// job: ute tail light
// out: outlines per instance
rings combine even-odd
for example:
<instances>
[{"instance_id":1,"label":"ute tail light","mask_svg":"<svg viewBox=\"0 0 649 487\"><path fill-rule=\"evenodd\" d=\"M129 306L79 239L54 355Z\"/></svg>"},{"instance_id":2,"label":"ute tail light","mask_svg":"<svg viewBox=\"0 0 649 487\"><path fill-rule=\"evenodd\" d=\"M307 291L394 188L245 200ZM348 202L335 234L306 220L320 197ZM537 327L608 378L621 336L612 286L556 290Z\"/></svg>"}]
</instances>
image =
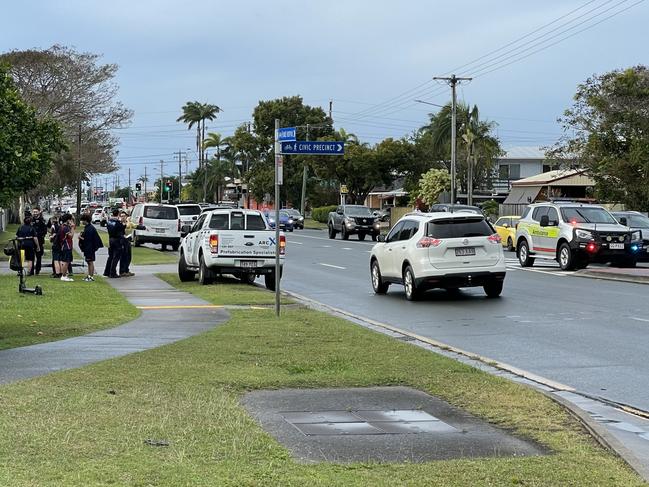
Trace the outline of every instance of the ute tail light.
<instances>
[{"instance_id":1,"label":"ute tail light","mask_svg":"<svg viewBox=\"0 0 649 487\"><path fill-rule=\"evenodd\" d=\"M417 247L420 248L438 247L442 242L442 240L437 238L429 237L425 237L421 238L417 243Z\"/></svg>"},{"instance_id":2,"label":"ute tail light","mask_svg":"<svg viewBox=\"0 0 649 487\"><path fill-rule=\"evenodd\" d=\"M492 243L499 244L501 244L502 240L500 236L496 233L497 234L493 234L487 237L487 240Z\"/></svg>"},{"instance_id":3,"label":"ute tail light","mask_svg":"<svg viewBox=\"0 0 649 487\"><path fill-rule=\"evenodd\" d=\"M280 235L280 239L279 243L280 247L280 255L285 255L286 249L286 239L285 235Z\"/></svg>"},{"instance_id":4,"label":"ute tail light","mask_svg":"<svg viewBox=\"0 0 649 487\"><path fill-rule=\"evenodd\" d=\"M214 254L218 253L218 234L214 234L209 236L209 243L210 251L213 255Z\"/></svg>"}]
</instances>

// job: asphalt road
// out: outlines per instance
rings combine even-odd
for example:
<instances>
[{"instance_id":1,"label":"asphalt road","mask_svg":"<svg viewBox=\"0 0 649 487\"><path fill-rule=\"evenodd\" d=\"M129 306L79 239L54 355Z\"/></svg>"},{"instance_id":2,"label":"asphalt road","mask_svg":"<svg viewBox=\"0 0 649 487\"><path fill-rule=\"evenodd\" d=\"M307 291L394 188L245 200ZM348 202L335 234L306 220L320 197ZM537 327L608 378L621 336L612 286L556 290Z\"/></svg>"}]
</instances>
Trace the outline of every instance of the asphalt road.
<instances>
[{"instance_id":1,"label":"asphalt road","mask_svg":"<svg viewBox=\"0 0 649 487\"><path fill-rule=\"evenodd\" d=\"M386 296L374 295L369 278L369 256L373 241L358 242L354 237L347 241L328 239L324 231L303 230L287 234L288 245L282 288L338 308L410 331L520 368L573 387L578 390L649 411L649 288L645 285L582 278L563 272L553 263L542 263L530 269L521 269L513 253L506 252L508 271L502 298L487 300L481 287L464 289L457 297L440 290L430 291L421 302L406 302L402 286L392 285Z\"/></svg>"}]
</instances>

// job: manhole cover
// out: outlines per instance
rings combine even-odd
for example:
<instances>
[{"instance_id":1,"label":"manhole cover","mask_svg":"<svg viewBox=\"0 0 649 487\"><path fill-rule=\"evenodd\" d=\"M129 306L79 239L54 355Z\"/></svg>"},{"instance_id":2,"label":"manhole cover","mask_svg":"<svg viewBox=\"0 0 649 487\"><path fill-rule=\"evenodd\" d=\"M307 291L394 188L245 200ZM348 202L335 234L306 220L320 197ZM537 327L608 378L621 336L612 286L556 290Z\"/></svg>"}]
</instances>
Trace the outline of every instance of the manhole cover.
<instances>
[{"instance_id":1,"label":"manhole cover","mask_svg":"<svg viewBox=\"0 0 649 487\"><path fill-rule=\"evenodd\" d=\"M548 452L543 447L528 440L513 436L439 399L414 389L403 387L383 387L378 388L330 389L296 389L273 391L256 391L246 394L242 401L247 409L267 431L288 448L298 460L310 462L330 461L335 462L399 461L420 462L438 459L540 455Z\"/></svg>"}]
</instances>

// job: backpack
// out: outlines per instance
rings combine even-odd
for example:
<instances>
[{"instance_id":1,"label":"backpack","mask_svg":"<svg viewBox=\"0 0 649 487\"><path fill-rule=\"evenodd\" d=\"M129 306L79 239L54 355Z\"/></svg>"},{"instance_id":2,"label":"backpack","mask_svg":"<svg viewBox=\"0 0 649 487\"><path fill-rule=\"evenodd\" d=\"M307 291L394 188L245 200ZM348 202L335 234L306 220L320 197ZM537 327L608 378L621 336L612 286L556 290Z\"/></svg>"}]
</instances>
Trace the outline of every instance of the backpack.
<instances>
[{"instance_id":1,"label":"backpack","mask_svg":"<svg viewBox=\"0 0 649 487\"><path fill-rule=\"evenodd\" d=\"M59 231L61 227L60 225L53 225L54 227L54 231L50 237L51 247L52 245L52 250L59 251L60 251L60 248Z\"/></svg>"}]
</instances>

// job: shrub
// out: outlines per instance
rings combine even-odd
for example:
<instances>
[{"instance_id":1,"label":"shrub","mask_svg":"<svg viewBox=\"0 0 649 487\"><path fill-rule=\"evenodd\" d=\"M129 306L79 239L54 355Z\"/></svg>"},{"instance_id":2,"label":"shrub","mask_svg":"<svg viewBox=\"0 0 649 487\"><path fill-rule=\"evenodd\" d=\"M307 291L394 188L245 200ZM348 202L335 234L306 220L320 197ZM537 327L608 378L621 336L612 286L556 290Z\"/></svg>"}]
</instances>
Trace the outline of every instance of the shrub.
<instances>
[{"instance_id":1,"label":"shrub","mask_svg":"<svg viewBox=\"0 0 649 487\"><path fill-rule=\"evenodd\" d=\"M329 213L336 210L337 206L333 205L332 206L328 206L313 208L312 213L312 219L319 222L323 223L327 223Z\"/></svg>"}]
</instances>

